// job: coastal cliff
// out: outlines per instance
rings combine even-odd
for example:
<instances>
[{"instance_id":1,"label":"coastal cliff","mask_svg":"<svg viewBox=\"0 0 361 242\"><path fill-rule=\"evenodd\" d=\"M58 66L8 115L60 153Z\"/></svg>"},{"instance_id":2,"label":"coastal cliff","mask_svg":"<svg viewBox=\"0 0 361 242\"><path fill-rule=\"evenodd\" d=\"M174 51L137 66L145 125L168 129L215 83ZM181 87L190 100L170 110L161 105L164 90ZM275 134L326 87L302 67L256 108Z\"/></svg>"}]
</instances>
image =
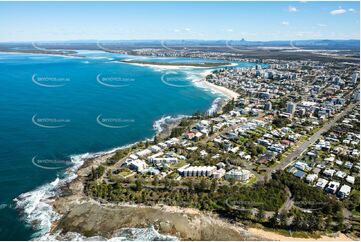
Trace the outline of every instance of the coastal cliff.
<instances>
[{"instance_id":1,"label":"coastal cliff","mask_svg":"<svg viewBox=\"0 0 361 242\"><path fill-rule=\"evenodd\" d=\"M62 195L54 200L53 205L54 209L61 215L60 219L54 223L50 233L54 234L58 232L57 239L63 239L69 231L79 233L87 237L96 236L101 236L109 239L113 237L116 233L125 228L146 228L153 225L159 233L174 236L182 240L266 240L251 234L241 227L227 222L213 214L202 212L196 209L157 205L152 207L139 205L123 204L104 203L91 199L83 193L83 185L87 175L90 171L92 166L96 166L103 162L113 154L107 154L96 158L88 159L81 168L77 172L78 177L66 186L62 188Z\"/></svg>"}]
</instances>

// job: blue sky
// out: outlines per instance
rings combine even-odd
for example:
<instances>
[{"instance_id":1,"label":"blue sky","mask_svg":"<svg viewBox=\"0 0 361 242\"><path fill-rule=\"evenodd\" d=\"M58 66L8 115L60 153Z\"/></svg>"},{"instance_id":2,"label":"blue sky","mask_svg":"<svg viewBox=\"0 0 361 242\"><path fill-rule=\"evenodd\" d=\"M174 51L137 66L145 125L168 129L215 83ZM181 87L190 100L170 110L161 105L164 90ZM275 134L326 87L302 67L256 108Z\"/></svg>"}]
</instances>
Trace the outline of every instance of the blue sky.
<instances>
[{"instance_id":1,"label":"blue sky","mask_svg":"<svg viewBox=\"0 0 361 242\"><path fill-rule=\"evenodd\" d=\"M91 39L100 40L140 39L221 39L274 40L321 39L359 39L360 17L359 2L345 2L340 2L0 2L0 41L38 41L61 40L87 40Z\"/></svg>"}]
</instances>

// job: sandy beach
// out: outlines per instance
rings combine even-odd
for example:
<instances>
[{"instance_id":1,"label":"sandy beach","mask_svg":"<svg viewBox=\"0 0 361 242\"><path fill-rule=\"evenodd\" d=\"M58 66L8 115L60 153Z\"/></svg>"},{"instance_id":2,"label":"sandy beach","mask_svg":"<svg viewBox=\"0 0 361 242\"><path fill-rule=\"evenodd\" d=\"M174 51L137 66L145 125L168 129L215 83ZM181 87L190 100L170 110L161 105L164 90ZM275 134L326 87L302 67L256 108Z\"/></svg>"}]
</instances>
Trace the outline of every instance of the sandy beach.
<instances>
[{"instance_id":1,"label":"sandy beach","mask_svg":"<svg viewBox=\"0 0 361 242\"><path fill-rule=\"evenodd\" d=\"M261 237L266 238L269 240L278 241L352 241L352 239L351 239L344 234L340 233L336 236L335 237L322 235L321 237L317 239L311 238L302 238L290 237L279 234L275 232L267 231L262 229L256 228L248 228L248 232L252 234L256 234Z\"/></svg>"},{"instance_id":2,"label":"sandy beach","mask_svg":"<svg viewBox=\"0 0 361 242\"><path fill-rule=\"evenodd\" d=\"M206 88L213 90L215 92L220 93L229 99L237 99L239 96L239 94L235 92L234 91L221 86L216 85L205 80L202 81L198 83Z\"/></svg>"},{"instance_id":3,"label":"sandy beach","mask_svg":"<svg viewBox=\"0 0 361 242\"><path fill-rule=\"evenodd\" d=\"M212 73L212 70L206 70L202 72L202 78L201 80L193 81L200 87L202 87L206 89L209 89L217 93L219 93L229 99L237 99L239 96L239 94L232 90L228 89L228 88L216 85L205 80L206 76ZM148 67L158 70L175 70L190 69L198 68L203 69L206 67L199 67L195 66L195 67L186 66L182 66L168 65L170 66L164 65L144 64L134 63L124 62L124 63L137 66Z\"/></svg>"},{"instance_id":4,"label":"sandy beach","mask_svg":"<svg viewBox=\"0 0 361 242\"><path fill-rule=\"evenodd\" d=\"M110 239L120 230L126 228L146 228L152 225L160 234L176 236L179 240L206 240L221 241L260 240L311 241L316 239L309 239L288 237L277 233L257 228L247 228L239 223L235 224L213 213L205 212L191 208L184 208L159 204L152 206L147 206L140 204L116 203L95 200L84 193L84 188L85 180L92 169L92 167L96 167L103 163L114 154L115 150L98 155L94 157L85 159L83 164L76 172L77 177L69 183L64 185L61 189L61 195L53 198L49 201L55 212L59 214L59 218L52 222L51 230L47 236L55 235L56 239L64 240L68 237L61 237L69 233L75 232L89 237L94 236L100 236ZM206 70L201 73L202 75L200 80L195 82L203 87L223 94L227 99L238 98L239 94L226 88L210 83L206 81L206 76L212 73L212 70ZM342 241L351 240L342 233L337 237L333 237L323 236L317 240Z\"/></svg>"},{"instance_id":5,"label":"sandy beach","mask_svg":"<svg viewBox=\"0 0 361 242\"><path fill-rule=\"evenodd\" d=\"M202 79L198 81L195 82L198 86L203 88L211 90L217 93L219 93L226 97L228 99L237 99L240 95L234 91L229 89L228 88L216 85L207 81L206 80L206 76L210 75L211 74L213 70L206 70L202 72Z\"/></svg>"}]
</instances>

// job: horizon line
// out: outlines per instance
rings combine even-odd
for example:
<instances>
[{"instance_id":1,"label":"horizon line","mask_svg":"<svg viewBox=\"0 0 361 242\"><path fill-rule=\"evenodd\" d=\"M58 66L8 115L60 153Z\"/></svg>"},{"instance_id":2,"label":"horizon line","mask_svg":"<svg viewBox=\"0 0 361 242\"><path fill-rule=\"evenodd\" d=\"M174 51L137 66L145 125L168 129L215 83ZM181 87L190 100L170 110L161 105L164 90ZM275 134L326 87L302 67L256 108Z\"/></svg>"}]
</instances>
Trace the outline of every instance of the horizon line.
<instances>
[{"instance_id":1,"label":"horizon line","mask_svg":"<svg viewBox=\"0 0 361 242\"><path fill-rule=\"evenodd\" d=\"M72 42L81 41L94 42L105 41L103 42L112 41L234 41L255 42L284 42L289 41L287 42L294 41L348 41L360 41L360 39L352 38L336 38L308 39L289 39L281 40L277 39L273 40L247 40L243 38L241 39L103 39L105 40L99 39L84 39L62 40L28 40L0 41L0 43L29 43L40 42L44 43L57 42Z\"/></svg>"}]
</instances>

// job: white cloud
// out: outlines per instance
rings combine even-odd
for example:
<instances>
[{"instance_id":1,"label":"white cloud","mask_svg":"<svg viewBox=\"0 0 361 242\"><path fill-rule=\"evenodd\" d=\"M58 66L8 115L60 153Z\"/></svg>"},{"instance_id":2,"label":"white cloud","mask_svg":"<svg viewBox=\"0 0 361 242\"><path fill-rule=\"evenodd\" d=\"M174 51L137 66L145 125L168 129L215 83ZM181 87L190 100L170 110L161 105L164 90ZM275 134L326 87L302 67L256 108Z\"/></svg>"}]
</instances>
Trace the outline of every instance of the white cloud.
<instances>
[{"instance_id":1,"label":"white cloud","mask_svg":"<svg viewBox=\"0 0 361 242\"><path fill-rule=\"evenodd\" d=\"M342 8L340 8L336 10L333 10L329 13L332 15L338 15L346 13L346 10Z\"/></svg>"},{"instance_id":2,"label":"white cloud","mask_svg":"<svg viewBox=\"0 0 361 242\"><path fill-rule=\"evenodd\" d=\"M349 8L348 10L349 12L356 13L356 10L352 8Z\"/></svg>"},{"instance_id":3,"label":"white cloud","mask_svg":"<svg viewBox=\"0 0 361 242\"><path fill-rule=\"evenodd\" d=\"M281 22L282 25L284 25L288 26L289 24L289 22L285 21Z\"/></svg>"},{"instance_id":4,"label":"white cloud","mask_svg":"<svg viewBox=\"0 0 361 242\"><path fill-rule=\"evenodd\" d=\"M296 7L292 6L289 6L288 9L289 12L297 12L298 11Z\"/></svg>"},{"instance_id":5,"label":"white cloud","mask_svg":"<svg viewBox=\"0 0 361 242\"><path fill-rule=\"evenodd\" d=\"M190 28L186 28L184 29L186 32L190 32L192 30Z\"/></svg>"},{"instance_id":6,"label":"white cloud","mask_svg":"<svg viewBox=\"0 0 361 242\"><path fill-rule=\"evenodd\" d=\"M320 24L316 24L320 27L327 27L327 25L325 24L318 23Z\"/></svg>"},{"instance_id":7,"label":"white cloud","mask_svg":"<svg viewBox=\"0 0 361 242\"><path fill-rule=\"evenodd\" d=\"M228 29L225 31L229 32L233 32L233 29Z\"/></svg>"}]
</instances>

